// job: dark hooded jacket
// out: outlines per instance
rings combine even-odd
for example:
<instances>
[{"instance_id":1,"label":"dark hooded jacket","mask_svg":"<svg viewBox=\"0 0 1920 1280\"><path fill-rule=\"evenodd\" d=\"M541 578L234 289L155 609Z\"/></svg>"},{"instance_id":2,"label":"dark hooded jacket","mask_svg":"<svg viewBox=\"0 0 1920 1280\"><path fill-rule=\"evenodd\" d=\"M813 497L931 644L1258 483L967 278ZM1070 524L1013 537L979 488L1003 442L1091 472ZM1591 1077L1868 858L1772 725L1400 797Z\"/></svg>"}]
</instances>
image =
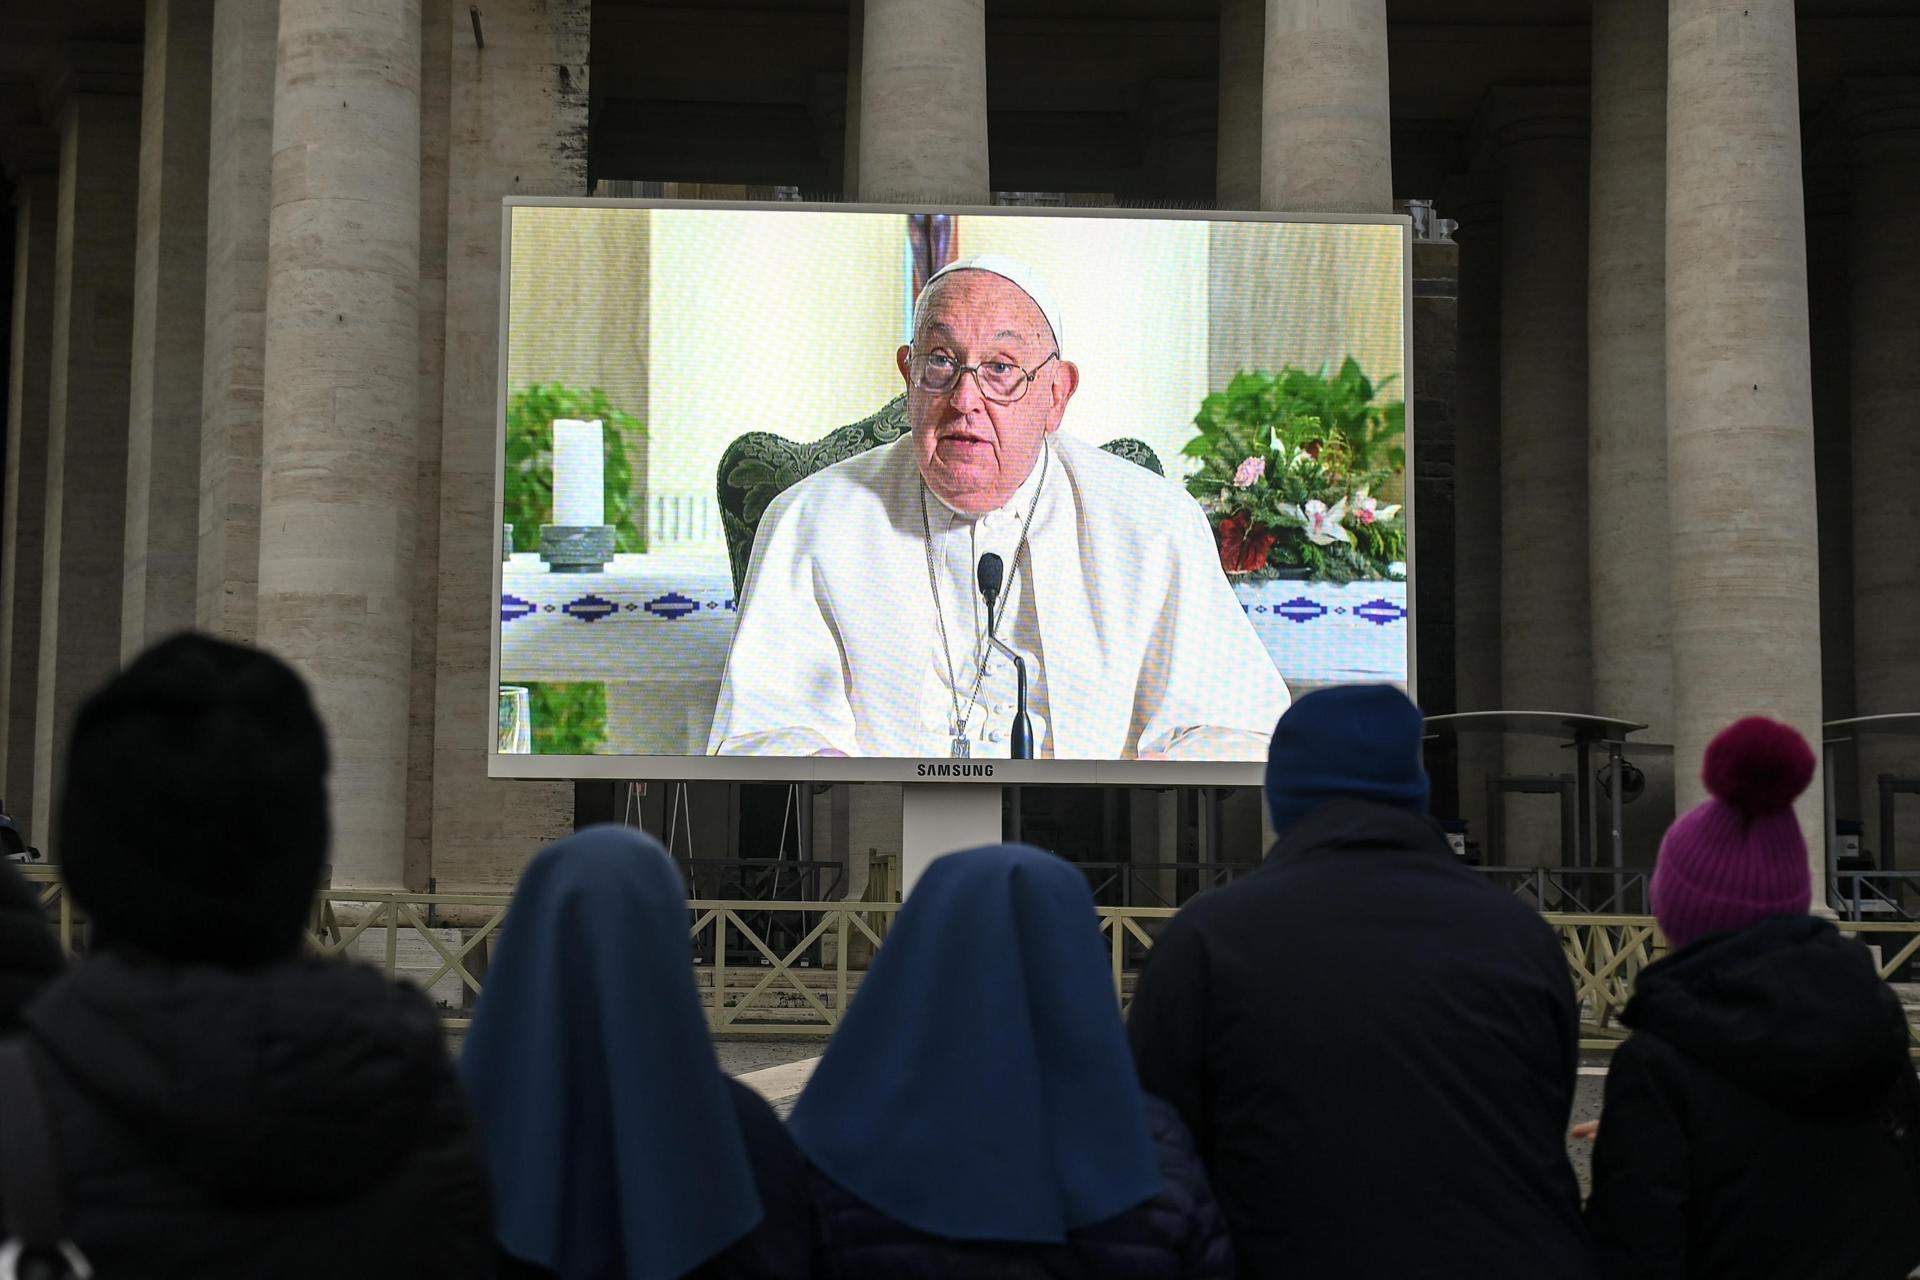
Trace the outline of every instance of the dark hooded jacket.
<instances>
[{"instance_id":1,"label":"dark hooded jacket","mask_svg":"<svg viewBox=\"0 0 1920 1280\"><path fill-rule=\"evenodd\" d=\"M1143 970L1128 1023L1143 1086L1174 1103L1193 1131L1247 1280L1359 1280L1411 1275L1436 1280L1584 1280L1594 1274L1565 1143L1577 1062L1578 1022L1566 963L1552 931L1533 911L1459 862L1434 823L1403 808L1343 798L1326 803L1287 829L1260 870L1189 903L1163 930Z\"/></svg>"},{"instance_id":2,"label":"dark hooded jacket","mask_svg":"<svg viewBox=\"0 0 1920 1280\"><path fill-rule=\"evenodd\" d=\"M36 992L61 971L64 961L57 941L43 917L35 887L20 876L11 863L0 861L0 1036L18 1030L21 1011Z\"/></svg>"},{"instance_id":3,"label":"dark hooded jacket","mask_svg":"<svg viewBox=\"0 0 1920 1280\"><path fill-rule=\"evenodd\" d=\"M303 957L245 973L209 966L160 964L109 951L86 961L48 987L27 1011L27 1028L51 1114L64 1178L68 1231L101 1276L211 1280L226 1277L450 1277L488 1274L493 1260L487 1186L435 1013L422 995L362 967Z\"/></svg>"},{"instance_id":4,"label":"dark hooded jacket","mask_svg":"<svg viewBox=\"0 0 1920 1280\"><path fill-rule=\"evenodd\" d=\"M1623 1019L1634 1033L1617 1052L1608 1076L1588 1214L1607 1276L1636 1280L1765 1280L1898 1280L1920 1262L1920 1091L1908 1053L1909 1031L1896 995L1875 973L1867 951L1818 918L1791 915L1700 940L1644 969Z\"/></svg>"}]
</instances>

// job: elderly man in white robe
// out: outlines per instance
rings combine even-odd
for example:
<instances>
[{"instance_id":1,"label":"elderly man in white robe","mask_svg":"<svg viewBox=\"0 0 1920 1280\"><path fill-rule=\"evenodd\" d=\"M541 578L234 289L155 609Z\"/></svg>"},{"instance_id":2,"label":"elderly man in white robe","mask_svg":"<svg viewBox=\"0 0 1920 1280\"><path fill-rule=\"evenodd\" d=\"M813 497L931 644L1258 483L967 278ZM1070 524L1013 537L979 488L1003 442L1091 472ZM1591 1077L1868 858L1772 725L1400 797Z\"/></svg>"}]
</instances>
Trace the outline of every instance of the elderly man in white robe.
<instances>
[{"instance_id":1,"label":"elderly man in white robe","mask_svg":"<svg viewBox=\"0 0 1920 1280\"><path fill-rule=\"evenodd\" d=\"M896 351L912 433L815 473L778 496L760 522L708 748L718 754L1008 758L1017 708L1016 672L1001 644L1025 658L1033 758L1261 760L1290 693L1227 583L1203 512L1180 485L1059 430L1081 375L1063 356L1060 314L1029 267L1001 256L960 260L931 277L915 304L911 343ZM980 561L998 555L1005 578L992 618L978 585Z\"/></svg>"}]
</instances>

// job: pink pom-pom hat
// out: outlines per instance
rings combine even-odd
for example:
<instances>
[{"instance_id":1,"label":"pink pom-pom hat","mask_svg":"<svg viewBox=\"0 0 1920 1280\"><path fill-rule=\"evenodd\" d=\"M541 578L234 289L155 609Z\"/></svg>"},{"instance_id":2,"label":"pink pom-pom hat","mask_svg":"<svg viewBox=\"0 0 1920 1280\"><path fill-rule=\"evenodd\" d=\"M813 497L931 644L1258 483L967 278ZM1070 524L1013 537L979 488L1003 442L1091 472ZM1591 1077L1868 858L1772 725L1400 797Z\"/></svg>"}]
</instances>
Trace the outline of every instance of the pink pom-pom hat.
<instances>
[{"instance_id":1,"label":"pink pom-pom hat","mask_svg":"<svg viewBox=\"0 0 1920 1280\"><path fill-rule=\"evenodd\" d=\"M1652 908L1662 931L1672 946L1681 947L1710 934L1744 928L1770 916L1803 913L1809 909L1812 885L1806 843L1791 805L1812 780L1816 759L1805 739L1790 726L1761 717L1748 717L1723 730L1707 748L1702 777L1712 797L1675 821L1663 839L1650 890Z\"/></svg>"}]
</instances>

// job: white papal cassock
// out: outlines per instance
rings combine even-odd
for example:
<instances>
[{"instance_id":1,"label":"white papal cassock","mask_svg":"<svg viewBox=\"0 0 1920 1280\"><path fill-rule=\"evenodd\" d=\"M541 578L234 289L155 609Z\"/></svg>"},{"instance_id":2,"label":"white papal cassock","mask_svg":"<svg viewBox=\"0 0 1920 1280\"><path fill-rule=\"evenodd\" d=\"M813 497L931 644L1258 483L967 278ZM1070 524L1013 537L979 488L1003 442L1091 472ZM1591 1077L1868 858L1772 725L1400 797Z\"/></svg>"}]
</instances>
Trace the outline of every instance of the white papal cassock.
<instances>
[{"instance_id":1,"label":"white papal cassock","mask_svg":"<svg viewBox=\"0 0 1920 1280\"><path fill-rule=\"evenodd\" d=\"M1055 433L1044 479L1039 464L999 518L983 516L968 542L954 544L956 516L923 487L910 435L829 467L791 487L769 506L759 527L709 744L710 753L800 755L832 750L865 757L945 757L951 753L952 707L929 579L926 510L934 528L936 572L962 708L973 685L975 617L963 576L977 557L961 547L1003 546L1013 590L1001 636L1023 651L1044 706L1035 707L1036 757L1112 761L1156 752L1183 759L1260 760L1290 694L1220 569L1216 545L1199 506L1179 485L1084 442ZM968 729L975 756L1006 756L1011 677L992 668ZM1021 502L1037 503L1025 551L1015 560Z\"/></svg>"}]
</instances>

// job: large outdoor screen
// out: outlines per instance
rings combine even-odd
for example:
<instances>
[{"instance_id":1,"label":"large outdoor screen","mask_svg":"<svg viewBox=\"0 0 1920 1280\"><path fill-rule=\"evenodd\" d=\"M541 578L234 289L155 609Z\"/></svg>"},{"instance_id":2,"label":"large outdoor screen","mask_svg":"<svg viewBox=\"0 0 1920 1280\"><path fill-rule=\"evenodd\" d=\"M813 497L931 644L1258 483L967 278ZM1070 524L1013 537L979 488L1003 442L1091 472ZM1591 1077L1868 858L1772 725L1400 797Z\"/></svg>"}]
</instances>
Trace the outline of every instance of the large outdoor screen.
<instances>
[{"instance_id":1,"label":"large outdoor screen","mask_svg":"<svg viewBox=\"0 0 1920 1280\"><path fill-rule=\"evenodd\" d=\"M1010 782L1254 782L1274 723L1293 697L1339 682L1408 683L1411 651L1407 222L1102 210L901 208L643 201L509 201L504 212L493 775L870 780L961 777Z\"/></svg>"}]
</instances>

